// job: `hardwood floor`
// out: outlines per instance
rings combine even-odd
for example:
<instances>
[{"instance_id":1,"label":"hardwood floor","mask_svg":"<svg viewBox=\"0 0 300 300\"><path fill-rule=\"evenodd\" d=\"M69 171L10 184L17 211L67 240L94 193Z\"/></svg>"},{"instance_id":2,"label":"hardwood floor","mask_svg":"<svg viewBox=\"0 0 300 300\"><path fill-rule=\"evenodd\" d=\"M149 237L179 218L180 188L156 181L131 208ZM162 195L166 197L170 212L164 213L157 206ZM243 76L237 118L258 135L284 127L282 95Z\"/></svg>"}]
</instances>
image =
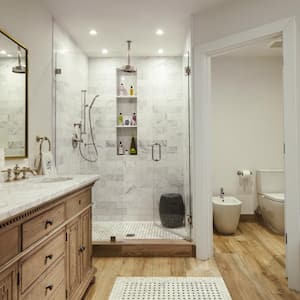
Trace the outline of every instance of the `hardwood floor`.
<instances>
[{"instance_id":1,"label":"hardwood floor","mask_svg":"<svg viewBox=\"0 0 300 300\"><path fill-rule=\"evenodd\" d=\"M289 290L287 287L287 281L285 277L285 269L284 246L283 237L271 233L259 224L252 222L240 223L238 232L233 236L214 235L215 249L215 258L207 261L202 261L190 258L94 258L94 265L97 269L96 279L96 283L90 287L85 299L88 300L107 300L116 277L121 276L222 276L232 296L232 300L275 300L280 299L289 300L300 299L300 294Z\"/></svg>"},{"instance_id":2,"label":"hardwood floor","mask_svg":"<svg viewBox=\"0 0 300 300\"><path fill-rule=\"evenodd\" d=\"M172 258L98 258L94 259L94 265L97 269L96 279L96 283L91 286L86 297L86 300L107 300L109 296L112 287L117 276L221 276L213 259L206 261L200 261L193 258Z\"/></svg>"},{"instance_id":3,"label":"hardwood floor","mask_svg":"<svg viewBox=\"0 0 300 300\"><path fill-rule=\"evenodd\" d=\"M238 232L233 236L223 236L215 234L214 238L215 246L215 260L233 299L253 300L268 299L273 300L282 299L287 300L300 299L300 294L289 290L287 286L287 280L285 277L285 249L283 237L272 233L260 224L252 222L240 223Z\"/></svg>"}]
</instances>

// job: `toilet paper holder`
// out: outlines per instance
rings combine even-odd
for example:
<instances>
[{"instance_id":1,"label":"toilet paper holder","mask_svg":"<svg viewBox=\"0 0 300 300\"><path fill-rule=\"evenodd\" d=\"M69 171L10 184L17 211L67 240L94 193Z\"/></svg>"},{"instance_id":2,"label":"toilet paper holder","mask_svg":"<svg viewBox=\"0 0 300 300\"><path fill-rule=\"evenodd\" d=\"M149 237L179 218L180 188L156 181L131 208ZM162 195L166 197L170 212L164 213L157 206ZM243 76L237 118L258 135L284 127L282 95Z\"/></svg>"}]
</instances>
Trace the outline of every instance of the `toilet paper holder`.
<instances>
[{"instance_id":1,"label":"toilet paper holder","mask_svg":"<svg viewBox=\"0 0 300 300\"><path fill-rule=\"evenodd\" d=\"M249 170L238 170L237 173L238 176L248 176L246 175L250 176L248 175L253 175L253 172Z\"/></svg>"}]
</instances>

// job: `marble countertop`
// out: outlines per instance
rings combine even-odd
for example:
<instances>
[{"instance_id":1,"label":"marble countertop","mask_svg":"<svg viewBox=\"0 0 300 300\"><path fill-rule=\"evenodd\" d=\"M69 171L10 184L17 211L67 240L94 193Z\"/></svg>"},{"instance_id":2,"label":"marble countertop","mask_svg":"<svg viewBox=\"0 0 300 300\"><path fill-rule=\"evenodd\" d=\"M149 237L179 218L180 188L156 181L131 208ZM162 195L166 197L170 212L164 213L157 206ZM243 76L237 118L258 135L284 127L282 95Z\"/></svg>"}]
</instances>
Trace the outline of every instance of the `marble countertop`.
<instances>
[{"instance_id":1,"label":"marble countertop","mask_svg":"<svg viewBox=\"0 0 300 300\"><path fill-rule=\"evenodd\" d=\"M57 177L61 178L65 177L69 180L54 182L44 182L45 176L38 176L23 180L6 183L0 183L0 222L8 218L39 205L44 204L59 197L63 196L71 192L93 183L100 178L98 175L66 175Z\"/></svg>"}]
</instances>

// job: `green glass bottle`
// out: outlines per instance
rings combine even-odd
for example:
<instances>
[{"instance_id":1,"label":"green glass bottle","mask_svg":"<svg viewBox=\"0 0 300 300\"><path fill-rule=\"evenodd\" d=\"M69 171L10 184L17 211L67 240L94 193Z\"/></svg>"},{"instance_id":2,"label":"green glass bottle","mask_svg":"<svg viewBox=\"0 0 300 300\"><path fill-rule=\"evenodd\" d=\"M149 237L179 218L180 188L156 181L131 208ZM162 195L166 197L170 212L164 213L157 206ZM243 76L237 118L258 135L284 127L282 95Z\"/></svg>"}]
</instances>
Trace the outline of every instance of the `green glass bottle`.
<instances>
[{"instance_id":1,"label":"green glass bottle","mask_svg":"<svg viewBox=\"0 0 300 300\"><path fill-rule=\"evenodd\" d=\"M131 140L130 151L130 155L137 155L137 152L136 145L134 137L133 136Z\"/></svg>"}]
</instances>

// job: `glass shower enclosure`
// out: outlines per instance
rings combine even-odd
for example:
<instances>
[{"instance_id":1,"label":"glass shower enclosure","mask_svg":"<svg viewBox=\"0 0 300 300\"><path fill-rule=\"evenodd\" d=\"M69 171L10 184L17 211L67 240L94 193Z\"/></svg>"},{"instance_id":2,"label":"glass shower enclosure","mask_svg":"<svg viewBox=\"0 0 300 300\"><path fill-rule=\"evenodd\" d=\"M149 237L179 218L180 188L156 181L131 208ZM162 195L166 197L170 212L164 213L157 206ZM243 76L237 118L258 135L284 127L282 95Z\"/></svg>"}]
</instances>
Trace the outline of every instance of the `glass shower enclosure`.
<instances>
[{"instance_id":1,"label":"glass shower enclosure","mask_svg":"<svg viewBox=\"0 0 300 300\"><path fill-rule=\"evenodd\" d=\"M184 72L189 62L188 57L159 57L135 58L136 73L125 73L118 68L124 64L123 58L88 58L55 26L54 31L54 81L54 92L56 135L56 160L58 172L72 174L87 174L96 173L100 175L100 180L96 183L93 196L93 241L108 241L114 236L117 240L138 239L191 239L190 157L189 78ZM93 130L99 157L95 163L83 161L77 149L73 148L71 143L74 132L74 123L80 122L82 107L81 90L87 90L87 104L96 94L100 95L95 103L91 112ZM122 82L126 89L125 95L119 91ZM131 151L133 140L135 151ZM81 72L76 72L79 64Z\"/></svg>"}]
</instances>

